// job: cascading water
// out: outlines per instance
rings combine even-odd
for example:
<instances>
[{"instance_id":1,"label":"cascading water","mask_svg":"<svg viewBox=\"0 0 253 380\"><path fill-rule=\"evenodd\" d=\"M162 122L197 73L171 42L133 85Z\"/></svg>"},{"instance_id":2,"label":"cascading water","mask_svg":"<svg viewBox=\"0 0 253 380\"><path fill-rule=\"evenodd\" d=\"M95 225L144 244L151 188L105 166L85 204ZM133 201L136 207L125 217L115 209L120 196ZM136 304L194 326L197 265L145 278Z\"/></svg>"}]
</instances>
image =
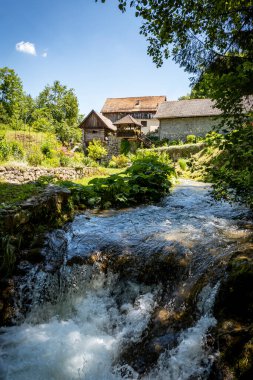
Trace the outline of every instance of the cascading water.
<instances>
[{"instance_id":1,"label":"cascading water","mask_svg":"<svg viewBox=\"0 0 253 380\"><path fill-rule=\"evenodd\" d=\"M151 380L170 380L207 379L215 355L207 343L207 334L216 322L212 314L212 308L224 265L231 255L250 232L245 227L243 221L247 216L247 211L241 207L213 201L209 195L209 186L191 181L185 181L178 186L170 196L157 206L147 206L131 210L93 215L80 215L63 230L58 230L50 234L44 252L46 262L28 267L28 273L19 284L19 296L16 301L18 325L0 328L0 380L104 380L136 379ZM194 297L190 297L199 282L199 288ZM177 316L182 316L183 322L176 323ZM153 362L149 364L149 357L153 357ZM188 312L193 314L187 319ZM164 321L161 315L166 315Z\"/></svg>"}]
</instances>

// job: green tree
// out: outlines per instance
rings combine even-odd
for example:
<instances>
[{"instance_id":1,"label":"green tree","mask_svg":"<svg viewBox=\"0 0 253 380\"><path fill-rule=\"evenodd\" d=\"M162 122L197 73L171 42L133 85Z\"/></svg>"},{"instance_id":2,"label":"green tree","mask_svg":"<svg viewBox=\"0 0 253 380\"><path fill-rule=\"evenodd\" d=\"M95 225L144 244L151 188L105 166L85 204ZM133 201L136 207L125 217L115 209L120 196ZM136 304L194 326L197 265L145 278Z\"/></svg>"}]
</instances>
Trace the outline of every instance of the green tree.
<instances>
[{"instance_id":1,"label":"green tree","mask_svg":"<svg viewBox=\"0 0 253 380\"><path fill-rule=\"evenodd\" d=\"M65 85L61 85L59 81L55 81L52 86L46 86L42 92L38 95L36 109L34 116L38 118L35 121L38 127L40 124L45 126L49 124L53 125L56 134L59 140L64 144L70 144L80 140L81 136L77 129L79 112L78 109L78 101L73 89L68 89ZM38 119L43 118L43 123L40 123ZM48 123L44 123L47 118Z\"/></svg>"},{"instance_id":2,"label":"green tree","mask_svg":"<svg viewBox=\"0 0 253 380\"><path fill-rule=\"evenodd\" d=\"M20 102L24 96L23 88L21 80L15 72L14 70L7 67L2 67L4 68L0 68L0 122L7 123L13 118L15 119L19 119L20 113Z\"/></svg>"}]
</instances>

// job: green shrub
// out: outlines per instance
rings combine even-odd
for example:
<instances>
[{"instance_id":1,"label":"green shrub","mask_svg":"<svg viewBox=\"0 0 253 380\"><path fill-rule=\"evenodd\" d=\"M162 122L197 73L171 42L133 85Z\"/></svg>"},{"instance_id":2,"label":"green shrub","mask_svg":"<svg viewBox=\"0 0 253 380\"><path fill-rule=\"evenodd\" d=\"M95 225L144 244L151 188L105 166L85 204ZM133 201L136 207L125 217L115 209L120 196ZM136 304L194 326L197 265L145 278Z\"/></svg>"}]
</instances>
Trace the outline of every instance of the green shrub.
<instances>
[{"instance_id":1,"label":"green shrub","mask_svg":"<svg viewBox=\"0 0 253 380\"><path fill-rule=\"evenodd\" d=\"M13 141L11 144L11 154L13 157L14 158L20 160L18 159L23 159L25 156L25 152L23 147L19 142Z\"/></svg>"},{"instance_id":2,"label":"green shrub","mask_svg":"<svg viewBox=\"0 0 253 380\"><path fill-rule=\"evenodd\" d=\"M89 182L90 188L90 192L94 205L101 207L99 208L119 207L126 206L148 202L156 202L169 192L171 184L168 176L172 176L174 173L174 169L170 166L159 161L158 157L151 156L142 159L138 159L133 163L131 167L127 169L125 173L112 175L106 178L98 178L94 179Z\"/></svg>"},{"instance_id":3,"label":"green shrub","mask_svg":"<svg viewBox=\"0 0 253 380\"><path fill-rule=\"evenodd\" d=\"M196 137L193 133L192 135L187 135L186 138L186 143L190 143L188 144L192 143L196 143Z\"/></svg>"},{"instance_id":4,"label":"green shrub","mask_svg":"<svg viewBox=\"0 0 253 380\"><path fill-rule=\"evenodd\" d=\"M95 167L99 165L95 162L97 161L92 160L90 157L84 156L82 162L84 166L93 167Z\"/></svg>"},{"instance_id":5,"label":"green shrub","mask_svg":"<svg viewBox=\"0 0 253 380\"><path fill-rule=\"evenodd\" d=\"M105 148L100 140L96 140L94 139L91 143L90 141L88 148L87 147L88 153L88 157L92 159L93 160L99 160L105 156L106 156L107 152L106 148Z\"/></svg>"},{"instance_id":6,"label":"green shrub","mask_svg":"<svg viewBox=\"0 0 253 380\"><path fill-rule=\"evenodd\" d=\"M128 154L130 151L130 144L129 140L121 140L120 149L120 153L124 155Z\"/></svg>"},{"instance_id":7,"label":"green shrub","mask_svg":"<svg viewBox=\"0 0 253 380\"><path fill-rule=\"evenodd\" d=\"M218 133L214 131L210 131L212 132L207 133L205 137L204 142L209 146L216 147L214 146L219 146L219 145L222 141L224 138L224 136L223 135Z\"/></svg>"},{"instance_id":8,"label":"green shrub","mask_svg":"<svg viewBox=\"0 0 253 380\"><path fill-rule=\"evenodd\" d=\"M60 162L59 157L53 157L51 158L45 158L42 163L43 166L50 167L58 167L60 166Z\"/></svg>"},{"instance_id":9,"label":"green shrub","mask_svg":"<svg viewBox=\"0 0 253 380\"><path fill-rule=\"evenodd\" d=\"M69 166L71 161L70 157L68 157L68 156L61 152L59 155L59 160L60 166L65 167Z\"/></svg>"},{"instance_id":10,"label":"green shrub","mask_svg":"<svg viewBox=\"0 0 253 380\"><path fill-rule=\"evenodd\" d=\"M123 155L116 156L112 156L112 158L110 162L109 163L109 167L114 168L122 168L126 167L129 163L129 158L122 154Z\"/></svg>"},{"instance_id":11,"label":"green shrub","mask_svg":"<svg viewBox=\"0 0 253 380\"><path fill-rule=\"evenodd\" d=\"M171 160L170 157L165 151L161 150L155 150L157 151L150 149L138 149L136 153L136 154L131 156L131 161L134 162L137 160L140 160L148 158L152 159L156 159L160 162L170 165L171 164Z\"/></svg>"},{"instance_id":12,"label":"green shrub","mask_svg":"<svg viewBox=\"0 0 253 380\"><path fill-rule=\"evenodd\" d=\"M28 153L27 158L28 163L32 166L37 166L41 165L44 157L39 148L40 147L34 146L32 150Z\"/></svg>"},{"instance_id":13,"label":"green shrub","mask_svg":"<svg viewBox=\"0 0 253 380\"><path fill-rule=\"evenodd\" d=\"M178 160L179 167L180 165L181 170L185 171L187 168L187 163L185 159L181 158Z\"/></svg>"},{"instance_id":14,"label":"green shrub","mask_svg":"<svg viewBox=\"0 0 253 380\"><path fill-rule=\"evenodd\" d=\"M0 161L7 161L9 158L11 154L11 145L12 144L8 143L4 138L0 140Z\"/></svg>"},{"instance_id":15,"label":"green shrub","mask_svg":"<svg viewBox=\"0 0 253 380\"><path fill-rule=\"evenodd\" d=\"M50 159L51 158L53 157L53 150L50 143L48 142L44 142L46 143L43 143L41 147L41 151L43 155Z\"/></svg>"}]
</instances>

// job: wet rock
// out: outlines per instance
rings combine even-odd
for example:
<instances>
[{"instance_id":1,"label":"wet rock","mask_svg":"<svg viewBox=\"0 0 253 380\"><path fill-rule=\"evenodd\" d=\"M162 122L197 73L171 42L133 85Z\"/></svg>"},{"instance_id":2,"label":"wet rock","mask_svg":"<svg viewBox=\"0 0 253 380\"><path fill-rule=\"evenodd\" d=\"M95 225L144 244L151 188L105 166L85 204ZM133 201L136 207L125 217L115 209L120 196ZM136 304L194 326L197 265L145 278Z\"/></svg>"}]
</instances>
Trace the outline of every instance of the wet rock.
<instances>
[{"instance_id":1,"label":"wet rock","mask_svg":"<svg viewBox=\"0 0 253 380\"><path fill-rule=\"evenodd\" d=\"M220 352L220 356L217 365L224 379L237 379L244 380L253 378L253 280L253 249L248 249L237 253L230 260L227 271L227 276L223 281L220 288L215 305L214 313L218 323L215 333L216 339L216 343Z\"/></svg>"}]
</instances>

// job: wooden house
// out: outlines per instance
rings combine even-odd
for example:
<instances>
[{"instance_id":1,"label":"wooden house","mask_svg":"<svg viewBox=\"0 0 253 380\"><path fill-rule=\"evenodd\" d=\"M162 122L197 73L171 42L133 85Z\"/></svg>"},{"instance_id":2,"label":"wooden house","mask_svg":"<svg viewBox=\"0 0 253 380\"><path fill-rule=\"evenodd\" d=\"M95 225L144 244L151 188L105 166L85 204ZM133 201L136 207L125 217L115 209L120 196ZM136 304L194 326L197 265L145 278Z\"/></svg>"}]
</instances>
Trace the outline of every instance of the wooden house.
<instances>
[{"instance_id":1,"label":"wooden house","mask_svg":"<svg viewBox=\"0 0 253 380\"><path fill-rule=\"evenodd\" d=\"M113 98L107 98L101 111L102 114L109 119L114 123L123 118L129 115L142 124L141 131L146 134L146 133L155 131L159 125L159 121L154 117L160 104L166 101L166 96L144 96L142 97Z\"/></svg>"},{"instance_id":2,"label":"wooden house","mask_svg":"<svg viewBox=\"0 0 253 380\"><path fill-rule=\"evenodd\" d=\"M78 126L82 129L83 135L83 139L84 149L89 143L89 142L93 140L93 139L100 140L105 143L109 135L115 135L117 130L116 126L114 126L112 122L107 118L100 113L95 112L97 111L92 110L84 119L80 125Z\"/></svg>"}]
</instances>

